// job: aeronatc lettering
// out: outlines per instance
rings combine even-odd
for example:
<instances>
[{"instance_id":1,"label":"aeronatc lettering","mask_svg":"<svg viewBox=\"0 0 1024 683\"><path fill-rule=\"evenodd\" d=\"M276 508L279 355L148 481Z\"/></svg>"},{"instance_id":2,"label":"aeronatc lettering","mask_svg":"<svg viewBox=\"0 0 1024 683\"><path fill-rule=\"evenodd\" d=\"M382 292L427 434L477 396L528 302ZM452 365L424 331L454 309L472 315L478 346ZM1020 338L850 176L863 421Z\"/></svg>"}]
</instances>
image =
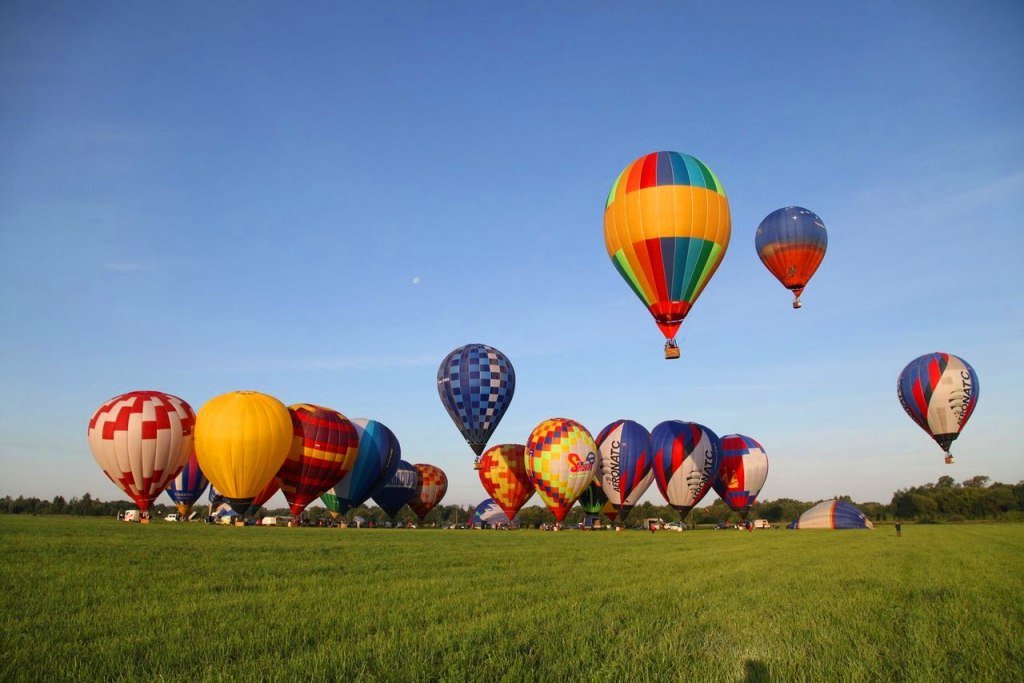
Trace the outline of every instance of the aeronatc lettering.
<instances>
[{"instance_id":1,"label":"aeronatc lettering","mask_svg":"<svg viewBox=\"0 0 1024 683\"><path fill-rule=\"evenodd\" d=\"M957 420L958 425L962 426L967 409L970 404L973 392L973 384L971 378L970 372L962 369L961 373L962 387L961 391L953 393L949 398L950 408Z\"/></svg>"},{"instance_id":2,"label":"aeronatc lettering","mask_svg":"<svg viewBox=\"0 0 1024 683\"><path fill-rule=\"evenodd\" d=\"M610 458L611 464L610 471L611 483L614 491L618 491L620 478L620 441L612 441L610 453Z\"/></svg>"}]
</instances>

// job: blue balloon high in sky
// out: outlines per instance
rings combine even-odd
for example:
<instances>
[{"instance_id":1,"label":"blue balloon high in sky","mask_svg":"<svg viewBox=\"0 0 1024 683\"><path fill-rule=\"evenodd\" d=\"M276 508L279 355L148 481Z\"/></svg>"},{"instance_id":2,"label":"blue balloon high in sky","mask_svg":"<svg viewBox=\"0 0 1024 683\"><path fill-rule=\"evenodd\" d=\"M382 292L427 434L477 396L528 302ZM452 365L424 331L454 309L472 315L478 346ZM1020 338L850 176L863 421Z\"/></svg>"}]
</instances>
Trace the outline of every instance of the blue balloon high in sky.
<instances>
[{"instance_id":1,"label":"blue balloon high in sky","mask_svg":"<svg viewBox=\"0 0 1024 683\"><path fill-rule=\"evenodd\" d=\"M515 388L515 373L511 362L501 351L483 344L469 344L456 349L447 355L441 363L437 374L438 392L443 405L475 454L478 469L479 457L511 402Z\"/></svg>"}]
</instances>

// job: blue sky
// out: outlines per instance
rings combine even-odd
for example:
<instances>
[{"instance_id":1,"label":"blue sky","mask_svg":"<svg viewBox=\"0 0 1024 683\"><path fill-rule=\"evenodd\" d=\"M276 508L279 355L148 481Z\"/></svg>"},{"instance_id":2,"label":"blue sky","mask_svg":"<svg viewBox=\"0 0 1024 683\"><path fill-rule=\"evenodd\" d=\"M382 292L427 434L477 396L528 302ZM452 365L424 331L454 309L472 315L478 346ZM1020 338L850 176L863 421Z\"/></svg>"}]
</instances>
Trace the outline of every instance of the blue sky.
<instances>
[{"instance_id":1,"label":"blue sky","mask_svg":"<svg viewBox=\"0 0 1024 683\"><path fill-rule=\"evenodd\" d=\"M492 443L523 442L534 425L551 416L573 417L595 432L615 418L696 420L722 434L744 432L765 444L772 466L762 497L816 499L842 494L887 502L893 490L951 475L961 480L980 473L1013 483L1024 478L1024 335L1021 219L1024 202L1024 4L956 2L894 3L417 3L4 3L0 8L0 242L0 495L120 497L90 456L85 434L89 415L105 399L131 389L154 388L180 395L197 408L214 395L244 387L384 421L398 434L406 460L439 464L450 476L449 502L475 503L484 497L467 448L436 397L438 362L455 346L476 340L501 348L517 367L517 394ZM716 171L730 199L734 235L724 262L682 328L680 361L663 361L659 331L608 260L603 243L603 202L618 172L635 157L663 148L694 154ZM981 379L980 405L954 449L954 467L900 409L895 378L910 359L938 349L971 361ZM795 203L816 211L829 229L829 251L798 312L755 255L753 230L769 211Z\"/></svg>"}]
</instances>

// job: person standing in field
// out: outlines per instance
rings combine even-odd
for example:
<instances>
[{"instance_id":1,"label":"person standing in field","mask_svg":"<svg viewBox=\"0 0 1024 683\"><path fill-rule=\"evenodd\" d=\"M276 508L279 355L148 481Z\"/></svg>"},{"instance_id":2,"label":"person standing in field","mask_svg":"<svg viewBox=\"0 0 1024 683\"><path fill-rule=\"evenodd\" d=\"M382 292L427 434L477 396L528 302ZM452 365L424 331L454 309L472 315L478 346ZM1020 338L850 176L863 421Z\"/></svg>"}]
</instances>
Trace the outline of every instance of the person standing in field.
<instances>
[{"instance_id":1,"label":"person standing in field","mask_svg":"<svg viewBox=\"0 0 1024 683\"><path fill-rule=\"evenodd\" d=\"M901 537L901 524L899 520L896 520L895 524L895 528L897 537Z\"/></svg>"}]
</instances>

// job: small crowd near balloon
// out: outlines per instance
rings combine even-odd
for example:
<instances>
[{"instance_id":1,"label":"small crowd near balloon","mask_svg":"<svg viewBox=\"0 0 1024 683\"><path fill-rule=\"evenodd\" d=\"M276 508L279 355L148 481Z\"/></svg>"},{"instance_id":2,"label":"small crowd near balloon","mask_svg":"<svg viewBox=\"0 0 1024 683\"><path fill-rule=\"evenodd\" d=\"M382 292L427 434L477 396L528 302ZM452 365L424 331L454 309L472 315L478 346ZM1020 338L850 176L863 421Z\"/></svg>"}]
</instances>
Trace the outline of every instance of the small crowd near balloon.
<instances>
[{"instance_id":1,"label":"small crowd near balloon","mask_svg":"<svg viewBox=\"0 0 1024 683\"><path fill-rule=\"evenodd\" d=\"M92 416L87 433L92 453L109 478L135 501L145 517L151 502L166 489L184 516L210 482L238 515L251 515L280 489L295 519L317 497L337 516L372 499L392 518L407 503L422 521L447 492L447 476L438 466L402 461L398 438L388 427L372 419L350 419L331 408L301 403L288 407L272 396L252 391L235 391L210 399L196 414L184 399L157 391L133 391L107 401ZM696 421L668 420L648 430L634 420L617 420L593 436L581 423L562 417L540 421L523 444L487 445L515 395L516 379L512 364L503 352L485 344L467 344L447 354L437 372L440 401L475 455L481 484L509 521L535 492L560 522L577 499L586 511L622 521L654 480L663 498L684 517L713 487L732 510L748 511L767 477L767 456L758 441L738 433L721 437ZM679 358L676 331L726 255L731 233L730 207L721 182L706 164L690 155L663 151L640 156L621 173L608 194L604 215L605 244L613 265L650 312L666 338L665 358ZM979 390L978 376L966 361L949 353L930 353L911 361L898 376L897 389L902 408L943 448L947 464L954 462L949 449L976 408ZM771 212L756 229L755 246L764 265L794 295L793 308L801 308L800 296L824 258L828 240L824 223L812 210L787 207Z\"/></svg>"}]
</instances>

